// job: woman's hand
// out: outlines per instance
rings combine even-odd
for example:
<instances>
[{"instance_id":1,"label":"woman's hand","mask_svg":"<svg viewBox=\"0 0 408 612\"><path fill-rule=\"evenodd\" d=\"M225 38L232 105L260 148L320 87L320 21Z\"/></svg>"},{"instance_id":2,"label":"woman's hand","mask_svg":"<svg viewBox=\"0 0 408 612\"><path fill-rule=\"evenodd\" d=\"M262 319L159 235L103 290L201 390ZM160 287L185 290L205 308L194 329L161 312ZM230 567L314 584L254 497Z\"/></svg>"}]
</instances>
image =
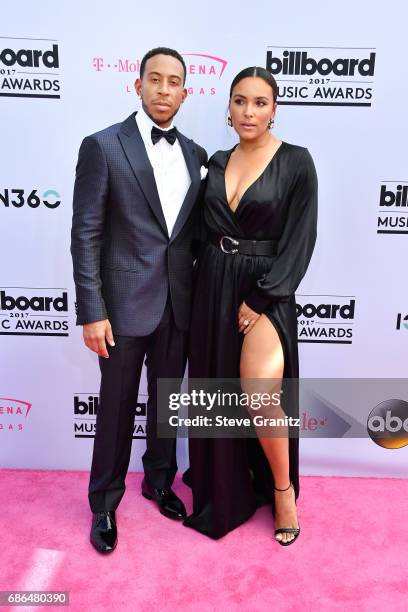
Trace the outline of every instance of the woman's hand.
<instances>
[{"instance_id":1,"label":"woman's hand","mask_svg":"<svg viewBox=\"0 0 408 612\"><path fill-rule=\"evenodd\" d=\"M261 315L254 311L248 306L246 305L244 301L241 305L238 312L238 316L239 332L243 332L245 336L253 327Z\"/></svg>"}]
</instances>

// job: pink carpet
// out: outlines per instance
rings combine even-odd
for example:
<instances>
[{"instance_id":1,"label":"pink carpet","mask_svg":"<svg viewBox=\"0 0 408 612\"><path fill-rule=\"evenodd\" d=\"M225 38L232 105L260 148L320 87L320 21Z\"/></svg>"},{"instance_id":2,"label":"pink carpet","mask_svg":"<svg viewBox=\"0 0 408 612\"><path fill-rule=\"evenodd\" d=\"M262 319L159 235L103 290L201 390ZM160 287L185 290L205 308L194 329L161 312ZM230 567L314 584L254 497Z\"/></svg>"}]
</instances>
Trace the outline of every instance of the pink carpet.
<instances>
[{"instance_id":1,"label":"pink carpet","mask_svg":"<svg viewBox=\"0 0 408 612\"><path fill-rule=\"evenodd\" d=\"M152 503L139 495L141 474L128 474L126 493L117 512L119 539L117 550L108 556L99 555L89 543L90 513L87 503L88 472L2 470L0 475L1 523L1 557L0 590L64 590L70 592L70 610L122 612L128 610L140 612L155 610L190 611L323 611L408 611L408 508L407 481L396 479L321 477L302 477L298 508L301 531L299 539L291 547L281 547L273 540L273 522L270 510L265 506L246 524L218 541L213 541L175 522L162 517ZM191 511L191 492L178 478L174 488Z\"/></svg>"}]
</instances>

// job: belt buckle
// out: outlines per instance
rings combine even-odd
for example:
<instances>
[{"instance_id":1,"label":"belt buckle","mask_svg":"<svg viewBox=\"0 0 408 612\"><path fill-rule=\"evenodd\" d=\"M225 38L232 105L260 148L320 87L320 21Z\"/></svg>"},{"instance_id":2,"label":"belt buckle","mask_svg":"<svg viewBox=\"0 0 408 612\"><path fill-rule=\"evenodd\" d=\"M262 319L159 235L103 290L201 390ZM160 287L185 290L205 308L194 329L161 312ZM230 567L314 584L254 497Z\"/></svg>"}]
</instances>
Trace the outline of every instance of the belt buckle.
<instances>
[{"instance_id":1,"label":"belt buckle","mask_svg":"<svg viewBox=\"0 0 408 612\"><path fill-rule=\"evenodd\" d=\"M224 239L228 239L231 243L233 245L238 246L240 242L231 237L227 236L222 236L220 240L220 247L223 252L227 254L234 254L238 253L238 249L234 248L230 250L226 250L223 243Z\"/></svg>"}]
</instances>

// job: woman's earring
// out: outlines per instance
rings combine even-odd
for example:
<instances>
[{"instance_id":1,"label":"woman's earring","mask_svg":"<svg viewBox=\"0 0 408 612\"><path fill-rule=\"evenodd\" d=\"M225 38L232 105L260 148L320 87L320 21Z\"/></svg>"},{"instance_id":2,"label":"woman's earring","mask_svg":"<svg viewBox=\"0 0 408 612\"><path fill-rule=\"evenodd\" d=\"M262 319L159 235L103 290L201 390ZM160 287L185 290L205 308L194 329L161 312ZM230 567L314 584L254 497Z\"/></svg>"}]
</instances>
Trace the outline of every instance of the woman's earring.
<instances>
[{"instance_id":1,"label":"woman's earring","mask_svg":"<svg viewBox=\"0 0 408 612\"><path fill-rule=\"evenodd\" d=\"M227 119L228 126L232 127L233 126L231 117L229 115Z\"/></svg>"},{"instance_id":2,"label":"woman's earring","mask_svg":"<svg viewBox=\"0 0 408 612\"><path fill-rule=\"evenodd\" d=\"M274 127L274 119L271 118L268 123L268 129L270 129Z\"/></svg>"}]
</instances>

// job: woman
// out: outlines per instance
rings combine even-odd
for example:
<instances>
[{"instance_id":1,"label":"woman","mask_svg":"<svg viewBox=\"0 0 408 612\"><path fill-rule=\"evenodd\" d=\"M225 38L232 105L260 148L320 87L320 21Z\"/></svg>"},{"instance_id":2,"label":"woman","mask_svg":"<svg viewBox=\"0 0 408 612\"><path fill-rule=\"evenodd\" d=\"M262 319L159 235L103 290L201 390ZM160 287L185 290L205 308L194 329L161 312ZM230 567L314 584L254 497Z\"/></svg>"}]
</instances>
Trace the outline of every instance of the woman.
<instances>
[{"instance_id":1,"label":"woman","mask_svg":"<svg viewBox=\"0 0 408 612\"><path fill-rule=\"evenodd\" d=\"M317 179L313 161L307 149L281 141L270 132L276 111L277 83L264 68L246 68L236 76L231 85L228 122L239 135L239 144L228 151L219 151L210 158L203 208L203 224L205 236L198 260L192 320L189 374L191 378L241 378L242 390L251 390L249 381L259 380L258 390L275 392L285 378L298 378L297 317L294 293L307 269L315 245L317 216ZM294 542L300 531L296 511L296 500L299 494L298 455L298 435L282 427L279 437L273 437L259 427L254 438L190 439L190 472L184 476L193 489L193 513L183 523L213 538L219 538L248 519L260 505L270 501L275 520L275 538L282 546ZM296 394L291 393L272 414L297 417L299 408Z\"/></svg>"}]
</instances>

